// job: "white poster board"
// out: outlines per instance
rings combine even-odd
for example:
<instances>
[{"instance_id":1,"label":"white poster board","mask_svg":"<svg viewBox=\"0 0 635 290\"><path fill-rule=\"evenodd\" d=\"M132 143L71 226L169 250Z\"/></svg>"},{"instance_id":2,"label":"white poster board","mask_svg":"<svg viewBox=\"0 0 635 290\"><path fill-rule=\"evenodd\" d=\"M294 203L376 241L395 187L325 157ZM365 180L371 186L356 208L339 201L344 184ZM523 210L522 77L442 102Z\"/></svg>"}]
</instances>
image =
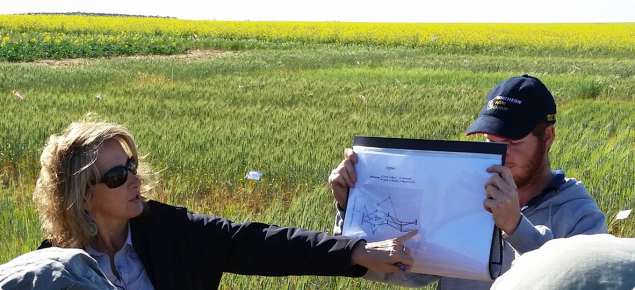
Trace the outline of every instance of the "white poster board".
<instances>
[{"instance_id":1,"label":"white poster board","mask_svg":"<svg viewBox=\"0 0 635 290\"><path fill-rule=\"evenodd\" d=\"M359 160L356 166L357 180L355 187L350 190L342 235L365 239L370 242L394 238L415 229L419 229L419 234L404 244L411 249L414 260L413 272L468 279L490 281L499 275L502 262L502 241L500 231L495 227L492 216L482 205L486 195L484 184L493 175L486 172L486 168L496 164L503 164L507 144L478 142L426 140L368 137L356 136L353 148Z\"/></svg>"}]
</instances>

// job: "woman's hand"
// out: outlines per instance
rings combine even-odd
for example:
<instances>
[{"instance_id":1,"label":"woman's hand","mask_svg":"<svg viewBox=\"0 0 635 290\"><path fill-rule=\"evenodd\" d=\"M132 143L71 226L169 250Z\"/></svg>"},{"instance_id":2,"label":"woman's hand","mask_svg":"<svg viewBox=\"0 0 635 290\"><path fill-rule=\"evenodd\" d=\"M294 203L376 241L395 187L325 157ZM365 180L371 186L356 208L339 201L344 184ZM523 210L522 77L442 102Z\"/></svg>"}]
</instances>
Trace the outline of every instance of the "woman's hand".
<instances>
[{"instance_id":1,"label":"woman's hand","mask_svg":"<svg viewBox=\"0 0 635 290\"><path fill-rule=\"evenodd\" d=\"M411 252L404 244L408 240L415 236L418 232L416 229L404 235L393 239L370 243L362 242L358 243L353 250L351 261L353 265L360 265L365 267L374 272L400 272L398 271L410 272L413 265L413 258L410 256ZM405 267L404 271L400 266Z\"/></svg>"}]
</instances>

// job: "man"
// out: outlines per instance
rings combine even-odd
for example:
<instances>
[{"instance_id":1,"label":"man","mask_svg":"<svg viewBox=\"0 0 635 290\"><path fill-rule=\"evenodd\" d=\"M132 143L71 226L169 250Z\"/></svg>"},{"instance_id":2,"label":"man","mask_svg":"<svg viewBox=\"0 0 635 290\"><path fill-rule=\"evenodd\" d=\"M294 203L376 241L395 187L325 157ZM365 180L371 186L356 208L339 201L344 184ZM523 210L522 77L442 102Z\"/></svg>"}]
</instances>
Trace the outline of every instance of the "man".
<instances>
[{"instance_id":1,"label":"man","mask_svg":"<svg viewBox=\"0 0 635 290\"><path fill-rule=\"evenodd\" d=\"M479 117L467 130L466 135L483 134L488 142L507 142L505 166L495 165L486 170L495 174L484 184L488 196L483 202L484 209L491 212L495 223L504 233L505 242L503 272L509 269L515 256L537 249L549 240L583 234L607 233L605 217L582 183L572 178L566 178L561 170L551 170L548 155L549 150L555 139L556 104L552 95L539 79L526 75L508 79L496 85L490 92ZM397 273L389 274L369 273L364 277L371 280L412 287L422 287L438 281L438 289L489 289L493 283L430 275ZM341 233L349 188L354 186L356 179L354 166L357 162L357 155L350 149L346 149L345 158L329 176L329 184L337 201L338 213L336 217L335 234Z\"/></svg>"}]
</instances>

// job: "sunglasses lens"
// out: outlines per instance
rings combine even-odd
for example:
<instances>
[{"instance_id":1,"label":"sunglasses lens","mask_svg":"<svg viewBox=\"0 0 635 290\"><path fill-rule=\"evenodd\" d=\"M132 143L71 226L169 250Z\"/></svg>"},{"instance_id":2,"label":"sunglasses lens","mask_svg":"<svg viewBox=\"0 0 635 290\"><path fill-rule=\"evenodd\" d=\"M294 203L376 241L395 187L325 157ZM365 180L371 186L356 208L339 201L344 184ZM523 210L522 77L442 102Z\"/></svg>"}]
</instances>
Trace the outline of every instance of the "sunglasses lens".
<instances>
[{"instance_id":1,"label":"sunglasses lens","mask_svg":"<svg viewBox=\"0 0 635 290\"><path fill-rule=\"evenodd\" d=\"M99 182L104 183L110 188L116 188L121 186L126 183L128 175L128 171L135 175L137 174L137 162L132 158L130 158L125 166L118 166L110 170L101 178Z\"/></svg>"},{"instance_id":2,"label":"sunglasses lens","mask_svg":"<svg viewBox=\"0 0 635 290\"><path fill-rule=\"evenodd\" d=\"M129 159L127 166L128 166L128 170L135 175L137 175L137 162L133 159Z\"/></svg>"},{"instance_id":3,"label":"sunglasses lens","mask_svg":"<svg viewBox=\"0 0 635 290\"><path fill-rule=\"evenodd\" d=\"M126 167L121 166L111 170L104 175L101 180L104 183L110 188L116 188L122 185L126 182L127 178L127 173L128 171Z\"/></svg>"}]
</instances>

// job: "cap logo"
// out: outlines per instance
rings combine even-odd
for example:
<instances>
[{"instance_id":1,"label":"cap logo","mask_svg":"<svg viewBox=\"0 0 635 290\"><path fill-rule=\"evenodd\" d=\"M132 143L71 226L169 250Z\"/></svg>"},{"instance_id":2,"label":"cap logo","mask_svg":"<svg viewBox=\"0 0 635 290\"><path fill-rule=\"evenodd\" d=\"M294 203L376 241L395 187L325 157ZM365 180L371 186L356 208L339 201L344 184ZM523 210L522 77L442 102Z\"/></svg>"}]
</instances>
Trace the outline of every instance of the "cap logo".
<instances>
[{"instance_id":1,"label":"cap logo","mask_svg":"<svg viewBox=\"0 0 635 290\"><path fill-rule=\"evenodd\" d=\"M556 114L548 114L547 117L548 122L551 122L556 120Z\"/></svg>"},{"instance_id":2,"label":"cap logo","mask_svg":"<svg viewBox=\"0 0 635 290\"><path fill-rule=\"evenodd\" d=\"M508 107L506 107L508 101L509 102L521 105L520 104L523 102L517 99L501 96L496 96L488 102L487 106L487 110L500 110L504 111L508 110Z\"/></svg>"}]
</instances>

